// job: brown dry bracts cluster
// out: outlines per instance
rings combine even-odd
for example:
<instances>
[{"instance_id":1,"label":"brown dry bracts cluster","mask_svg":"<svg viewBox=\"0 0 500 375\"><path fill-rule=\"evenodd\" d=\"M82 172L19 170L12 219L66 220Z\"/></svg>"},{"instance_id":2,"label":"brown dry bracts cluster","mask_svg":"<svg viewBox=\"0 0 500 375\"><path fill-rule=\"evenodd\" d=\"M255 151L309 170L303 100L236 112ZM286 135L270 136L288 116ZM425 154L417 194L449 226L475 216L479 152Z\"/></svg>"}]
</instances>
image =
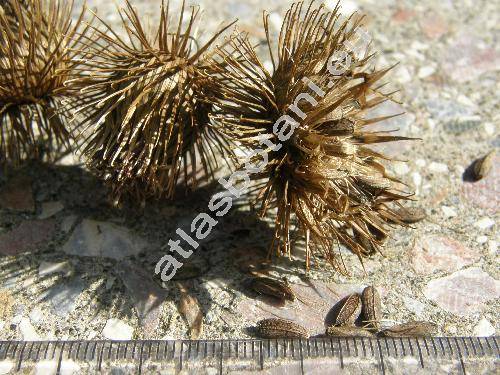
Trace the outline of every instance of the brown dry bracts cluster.
<instances>
[{"instance_id":1,"label":"brown dry bracts cluster","mask_svg":"<svg viewBox=\"0 0 500 375\"><path fill-rule=\"evenodd\" d=\"M218 45L214 43L232 24L227 25L200 43L195 32L199 9L186 10L183 2L179 15L173 16L167 0L159 9L159 22L149 34L139 14L127 0L119 11L123 30L117 30L96 15L97 23L83 23L83 10L79 20L72 25L69 7L60 0L9 0L0 17L0 62L3 74L0 78L0 159L14 160L40 156L39 139L60 146L69 146L73 134L77 134L90 169L109 184L113 200L118 203L128 197L143 205L148 198L172 198L180 183L193 189L201 179L215 180L214 173L224 163L243 171L248 165L259 166L249 177L255 182L250 194L260 206L260 216L270 216L274 222L274 234L269 247L269 255L292 255L292 238L297 235L305 240L305 267L324 259L339 273L348 274L341 255L341 246L345 246L360 259L378 252L385 242L393 225L408 226L413 220L399 210L411 194L400 181L385 170L390 158L373 149L372 145L409 139L373 129L373 125L392 117L370 117L370 111L394 97L382 80L392 67L376 68L368 45L358 48L359 31L364 28L364 17L356 14L344 19L338 5L331 11L315 1L294 3L286 12L278 40L271 38L268 15L264 16L263 27L273 68L268 72L247 34L236 31ZM246 162L237 157L240 153L254 155Z\"/></svg>"},{"instance_id":2,"label":"brown dry bracts cluster","mask_svg":"<svg viewBox=\"0 0 500 375\"><path fill-rule=\"evenodd\" d=\"M15 166L26 160L35 159L45 159L53 161L65 151L73 147L76 142L72 135L72 130L78 123L71 123L72 108L85 102L71 82L83 76L81 58L88 57L90 52L78 51L76 47L82 39L89 43L93 43L98 39L91 31L84 19L85 9L82 9L76 21L72 19L72 2L36 0L23 1L17 0L10 0L1 3L0 23L0 164L11 164Z\"/></svg>"},{"instance_id":3,"label":"brown dry bracts cluster","mask_svg":"<svg viewBox=\"0 0 500 375\"><path fill-rule=\"evenodd\" d=\"M194 32L200 8L192 8L190 14L183 6L176 22L172 22L168 3L160 8L160 20L155 35L147 34L140 16L127 0L125 9L119 11L127 37L123 39L105 22L101 20L105 32L96 27L103 40L99 45L82 45L82 49L95 51L95 58L86 63L92 75L74 81L89 98L88 103L82 108L91 111L86 122L90 130L82 135L85 140L84 153L87 157L89 166L97 175L108 182L112 189L112 195L117 203L124 197L131 197L143 203L146 198L172 197L180 179L189 187L196 186L201 171L206 176L211 176L218 166L218 154L229 152L228 142L210 122L211 104L211 86L217 84L212 71L214 63L208 60L207 50L220 34L232 25L226 26L216 33L206 44L197 46L197 40ZM188 22L182 25L186 17Z\"/></svg>"},{"instance_id":4,"label":"brown dry bracts cluster","mask_svg":"<svg viewBox=\"0 0 500 375\"><path fill-rule=\"evenodd\" d=\"M390 69L375 70L370 53L350 54L351 65L341 74L330 74L331 57L341 55L347 41L354 43L357 28L363 26L363 18L356 15L342 21L337 8L328 12L323 5L299 3L293 4L286 14L278 41L271 40L267 15L263 19L273 70L267 71L248 39L240 35L218 50L214 60L223 79L214 117L227 136L255 154L252 164L260 165L263 159L258 150L266 150L268 162L263 169L251 176L256 182L255 193L261 216L274 215L275 233L269 253L291 256L291 239L295 227L305 240L307 268L313 258L320 253L338 272L347 273L340 255L340 245L346 246L360 258L375 253L382 245L389 229L389 222L405 225L395 208L411 194L402 190L398 180L387 172L383 164L389 159L369 147L374 144L407 139L371 130L372 125L386 118L366 118L366 112L391 98L391 93L382 91L382 79ZM277 54L272 50L277 43ZM276 131L281 126L283 132Z\"/></svg>"}]
</instances>

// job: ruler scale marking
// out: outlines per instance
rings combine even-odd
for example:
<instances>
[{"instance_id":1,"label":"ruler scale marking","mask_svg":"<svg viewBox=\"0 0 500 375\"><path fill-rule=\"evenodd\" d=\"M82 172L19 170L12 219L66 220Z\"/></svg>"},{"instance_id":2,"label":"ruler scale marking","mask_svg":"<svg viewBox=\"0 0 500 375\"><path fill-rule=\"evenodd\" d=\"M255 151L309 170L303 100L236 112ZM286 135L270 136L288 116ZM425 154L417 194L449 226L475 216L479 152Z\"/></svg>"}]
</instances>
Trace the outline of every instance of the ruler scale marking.
<instances>
[{"instance_id":1,"label":"ruler scale marking","mask_svg":"<svg viewBox=\"0 0 500 375\"><path fill-rule=\"evenodd\" d=\"M344 369L349 366L345 360L348 349L354 345L355 350L351 350L349 357L372 358L378 360L374 364L382 374L387 372L387 358L415 357L420 368L429 368L425 361L434 355L433 361L441 362L448 358L453 361L462 374L474 371L468 366L477 366L467 359L486 357L491 357L494 362L498 357L497 342L496 337L481 338L463 337L454 337L388 338L367 338L368 342L362 337L329 338L325 337L293 340L280 339L258 340L254 339L236 340L175 340L163 342L154 340L118 341L100 340L82 343L78 341L42 341L38 342L26 341L0 341L0 356L14 360L14 371L23 371L25 364L38 361L45 350L45 359L55 359L58 373L64 370L63 366L65 359L93 363L98 372L103 369L102 363L115 357L135 364L135 372L144 373L150 364L148 360L162 357L161 349L165 347L164 356L178 364L178 369L191 369L190 363L195 363L200 360L203 353L210 345L210 352L206 355L215 365L218 373L223 374L227 365L226 359L237 359L241 357L240 348L251 344L254 350L253 357L263 370L266 358L277 359L295 358L300 361L300 372L306 372L304 358L321 358L336 357L338 352L340 369ZM393 339L393 344L388 343Z\"/></svg>"},{"instance_id":2,"label":"ruler scale marking","mask_svg":"<svg viewBox=\"0 0 500 375\"><path fill-rule=\"evenodd\" d=\"M465 375L466 373L465 369L465 365L463 359L460 347L458 343L458 341L456 337L454 339L455 344L457 348L458 357L459 359L463 374ZM448 343L450 341L449 338L447 339ZM450 345L451 347L451 344Z\"/></svg>"},{"instance_id":3,"label":"ruler scale marking","mask_svg":"<svg viewBox=\"0 0 500 375\"><path fill-rule=\"evenodd\" d=\"M26 342L24 342L22 346L21 353L20 351L19 359L17 367L17 371L20 371L22 363L23 355L24 355L24 351L26 346Z\"/></svg>"},{"instance_id":4,"label":"ruler scale marking","mask_svg":"<svg viewBox=\"0 0 500 375\"><path fill-rule=\"evenodd\" d=\"M343 355L341 343L340 338L338 338L339 352L339 356L341 365L341 369L343 369L344 368ZM333 350L333 339L331 339L332 341L332 352Z\"/></svg>"},{"instance_id":5,"label":"ruler scale marking","mask_svg":"<svg viewBox=\"0 0 500 375\"><path fill-rule=\"evenodd\" d=\"M385 369L384 358L380 342L380 341L377 337L377 344L379 352L379 358L381 369L382 374L385 375ZM370 339L370 343L371 345L371 341Z\"/></svg>"}]
</instances>

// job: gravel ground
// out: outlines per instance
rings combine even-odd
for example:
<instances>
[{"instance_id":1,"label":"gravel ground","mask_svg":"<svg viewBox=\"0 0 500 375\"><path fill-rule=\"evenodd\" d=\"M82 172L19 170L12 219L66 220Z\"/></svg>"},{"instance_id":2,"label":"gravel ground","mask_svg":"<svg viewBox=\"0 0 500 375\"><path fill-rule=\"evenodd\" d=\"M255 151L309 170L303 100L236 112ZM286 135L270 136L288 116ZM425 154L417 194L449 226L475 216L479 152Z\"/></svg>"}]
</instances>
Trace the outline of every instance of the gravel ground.
<instances>
[{"instance_id":1,"label":"gravel ground","mask_svg":"<svg viewBox=\"0 0 500 375\"><path fill-rule=\"evenodd\" d=\"M186 338L198 334L200 338L247 337L256 320L277 315L298 321L316 335L324 330L324 317L333 304L347 294L372 284L381 291L385 324L418 319L437 323L443 335L493 335L498 328L500 286L498 261L499 157L495 158L492 170L486 179L475 183L464 181L463 172L474 160L500 145L498 104L500 53L498 49L500 8L494 1L418 1L363 0L342 2L346 14L356 9L366 14L374 49L380 51L379 64L385 66L400 62L388 77L396 89L401 89L402 106L388 103L376 112L390 115L402 110L406 113L383 125L420 140L386 146L386 151L402 160L390 168L416 192L414 205L425 209L428 217L412 229L395 230L383 253L365 261L364 269L352 255L344 256L352 277L340 277L324 266L305 273L299 250L295 260L280 259L270 269L270 275L286 276L300 300L279 307L248 290L248 266L259 261L272 234L270 226L244 207L232 210L202 244L177 280L162 286L152 272L177 227L189 224L198 213L206 211L209 196L218 186L206 186L184 198L169 202L150 202L142 213L129 208L113 208L106 199L106 189L71 155L52 166L34 165L0 176L0 339ZM204 13L202 39L223 22L239 17L239 26L257 42L262 41L261 11L268 9L275 33L289 2L273 0L221 1L199 1ZM112 2L88 1L109 24L119 22ZM159 0L132 1L153 24ZM189 327L203 318L204 326L201 333ZM171 1L175 9L179 1Z\"/></svg>"}]
</instances>

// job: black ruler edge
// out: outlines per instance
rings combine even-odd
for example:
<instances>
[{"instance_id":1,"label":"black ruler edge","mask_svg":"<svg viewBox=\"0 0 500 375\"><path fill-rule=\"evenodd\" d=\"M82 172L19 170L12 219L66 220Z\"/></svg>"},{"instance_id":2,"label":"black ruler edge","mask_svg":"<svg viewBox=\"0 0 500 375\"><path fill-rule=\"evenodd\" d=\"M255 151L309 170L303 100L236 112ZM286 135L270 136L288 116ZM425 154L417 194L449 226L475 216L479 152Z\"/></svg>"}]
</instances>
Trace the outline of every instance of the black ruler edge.
<instances>
[{"instance_id":1,"label":"black ruler edge","mask_svg":"<svg viewBox=\"0 0 500 375\"><path fill-rule=\"evenodd\" d=\"M24 360L33 360L31 353L37 351L35 361L43 359L57 359L59 367L66 348L66 357L86 362L98 362L125 359L136 361L142 365L144 360L153 358L158 361L178 361L181 370L185 362L189 362L194 342L199 352L203 348L213 344L215 350L211 353L204 353L203 358L208 358L212 357L219 360L219 373L223 364L224 354L233 358L244 358L238 349L234 350L224 351L224 344L238 343L236 348L245 347L248 343L257 349L259 365L263 368L266 357L270 357L270 349L275 345L276 351L272 357L279 358L288 358L285 349L280 356L279 346L286 348L289 344L293 345L297 340L285 339L251 339L177 340L94 340L40 341L0 340L0 360L11 359L16 361L18 370ZM298 340L299 346L299 359L303 370L303 358L339 357L342 367L346 353L343 349L343 344L354 343L357 350L357 345L360 341L364 349L356 353L349 351L349 357L362 356L377 357L384 372L383 360L389 357L402 357L410 354L416 357L424 368L424 357L446 357L458 358L464 371L464 358L470 357L474 358L488 356L500 358L497 340L497 336L483 337L447 337L442 337L431 337L395 338L403 352L397 350L395 345L393 354L386 342L387 338L331 337L324 337ZM436 341L440 344L442 350L429 350L427 340ZM154 356L151 349L154 344L158 349L162 344L166 346L162 357L157 350ZM331 352L318 350L318 342L333 347ZM79 358L81 344L85 345L85 353ZM370 352L365 349L365 340L369 340ZM333 351L334 341L338 346L338 351ZM310 346L317 349L311 354ZM119 353L125 348L122 358ZM416 343L415 351L411 343ZM476 342L481 350L476 350Z\"/></svg>"}]
</instances>

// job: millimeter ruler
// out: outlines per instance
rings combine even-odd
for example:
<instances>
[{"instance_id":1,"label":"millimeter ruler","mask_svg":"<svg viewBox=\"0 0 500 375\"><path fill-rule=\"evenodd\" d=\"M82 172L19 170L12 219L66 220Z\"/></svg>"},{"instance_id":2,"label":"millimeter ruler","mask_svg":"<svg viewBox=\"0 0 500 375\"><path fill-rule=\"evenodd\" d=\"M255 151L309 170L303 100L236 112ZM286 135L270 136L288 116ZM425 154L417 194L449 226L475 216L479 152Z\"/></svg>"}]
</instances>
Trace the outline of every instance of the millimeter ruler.
<instances>
[{"instance_id":1,"label":"millimeter ruler","mask_svg":"<svg viewBox=\"0 0 500 375\"><path fill-rule=\"evenodd\" d=\"M126 374L231 374L241 373L250 374L256 373L271 374L422 374L489 374L499 373L499 350L497 337L436 337L404 338L382 337L377 338L355 337L323 337L306 339L285 339L199 340L153 340L105 341L0 341L0 373L81 374L93 373Z\"/></svg>"}]
</instances>

